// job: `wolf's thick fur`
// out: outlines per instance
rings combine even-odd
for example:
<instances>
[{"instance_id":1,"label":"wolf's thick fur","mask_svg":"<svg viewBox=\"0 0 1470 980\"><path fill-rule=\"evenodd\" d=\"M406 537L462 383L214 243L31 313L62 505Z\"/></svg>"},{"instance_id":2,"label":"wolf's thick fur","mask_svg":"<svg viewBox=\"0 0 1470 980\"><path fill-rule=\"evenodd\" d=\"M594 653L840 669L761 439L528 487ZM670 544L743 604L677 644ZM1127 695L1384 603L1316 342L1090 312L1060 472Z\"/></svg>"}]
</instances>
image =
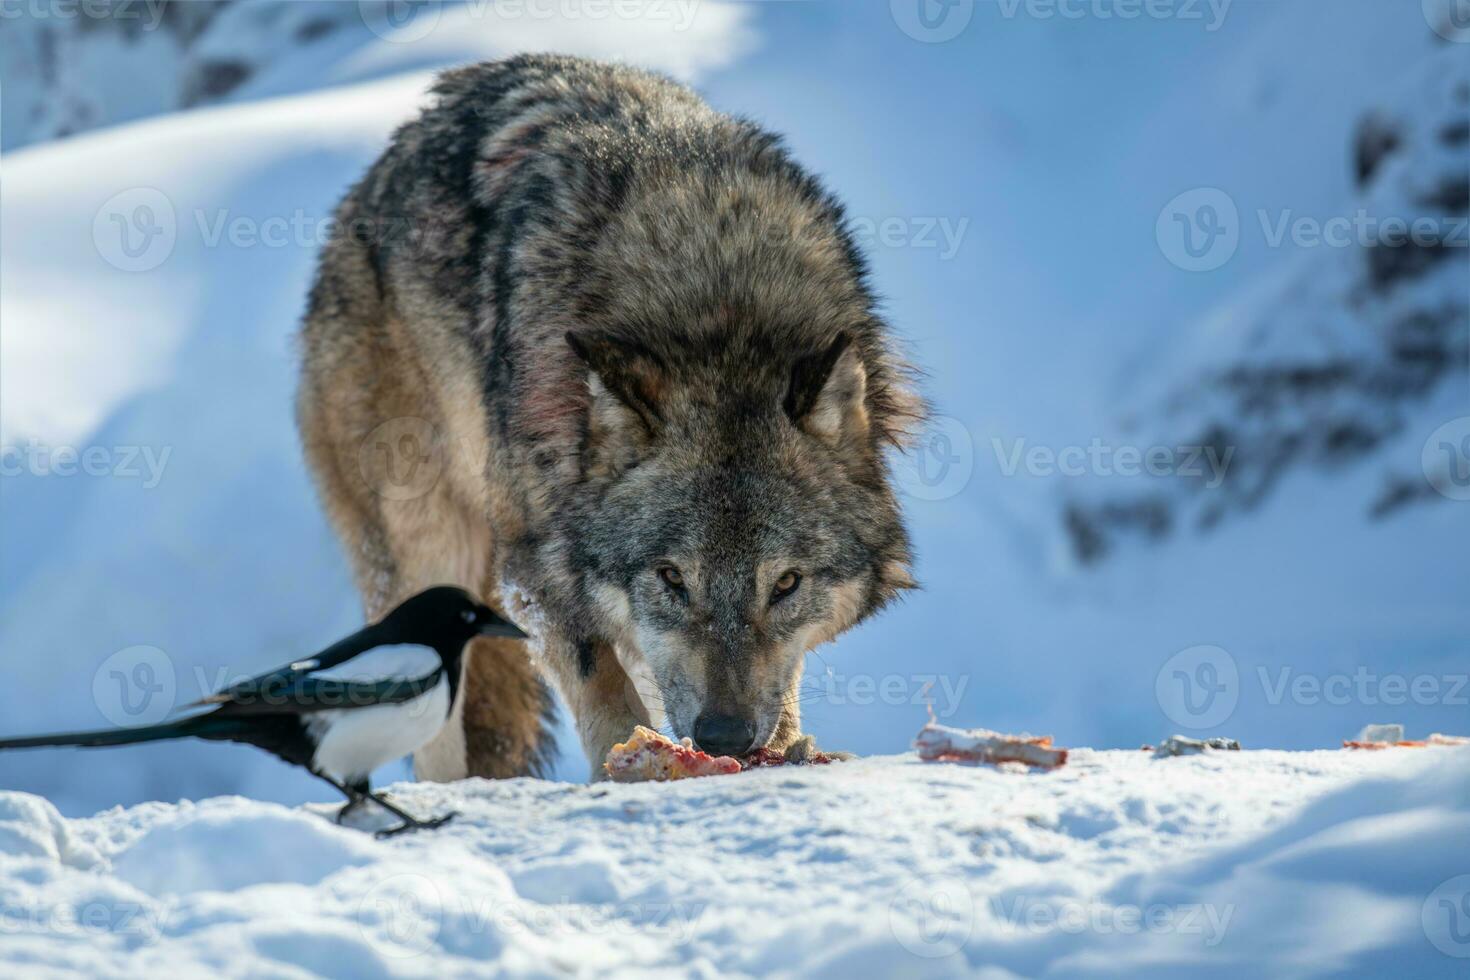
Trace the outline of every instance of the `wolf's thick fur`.
<instances>
[{"instance_id":1,"label":"wolf's thick fur","mask_svg":"<svg viewBox=\"0 0 1470 980\"><path fill-rule=\"evenodd\" d=\"M836 202L765 130L714 111L685 87L641 71L564 57L527 56L450 71L436 84L437 102L405 127L339 208L339 234L323 253L305 324L298 420L328 515L347 546L370 617L424 586L452 582L478 592L534 633L529 652L519 641L482 641L468 658L461 714L415 761L421 777L539 774L550 759L548 676L569 703L595 773L609 745L658 714L682 737L784 748L800 735L797 691L804 652L865 618L909 585L909 548L882 456L920 409L867 286L864 266Z\"/></svg>"}]
</instances>

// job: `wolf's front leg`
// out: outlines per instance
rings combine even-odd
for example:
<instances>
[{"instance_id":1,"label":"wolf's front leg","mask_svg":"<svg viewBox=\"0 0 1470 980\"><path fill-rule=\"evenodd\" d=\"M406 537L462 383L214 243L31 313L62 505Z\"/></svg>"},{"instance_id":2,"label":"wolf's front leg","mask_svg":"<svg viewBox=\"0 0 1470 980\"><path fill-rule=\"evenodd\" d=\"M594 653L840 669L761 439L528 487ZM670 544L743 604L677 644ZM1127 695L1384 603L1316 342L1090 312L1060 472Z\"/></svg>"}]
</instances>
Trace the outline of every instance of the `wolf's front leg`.
<instances>
[{"instance_id":1,"label":"wolf's front leg","mask_svg":"<svg viewBox=\"0 0 1470 980\"><path fill-rule=\"evenodd\" d=\"M553 677L574 715L579 735L591 769L591 780L606 779L602 764L613 744L626 740L636 725L652 725L643 701L610 645L598 640L573 641L564 636L547 637L543 652L543 662Z\"/></svg>"},{"instance_id":2,"label":"wolf's front leg","mask_svg":"<svg viewBox=\"0 0 1470 980\"><path fill-rule=\"evenodd\" d=\"M787 689L781 715L773 735L767 745L772 750L783 753L792 745L802 738L800 715L800 692L801 682L799 676Z\"/></svg>"},{"instance_id":3,"label":"wolf's front leg","mask_svg":"<svg viewBox=\"0 0 1470 980\"><path fill-rule=\"evenodd\" d=\"M814 736L802 734L800 718L801 679L799 674L787 691L780 720L768 745L770 749L782 753L789 762L799 763L808 761L817 750ZM833 751L826 754L838 759L849 759L854 757L852 753Z\"/></svg>"}]
</instances>

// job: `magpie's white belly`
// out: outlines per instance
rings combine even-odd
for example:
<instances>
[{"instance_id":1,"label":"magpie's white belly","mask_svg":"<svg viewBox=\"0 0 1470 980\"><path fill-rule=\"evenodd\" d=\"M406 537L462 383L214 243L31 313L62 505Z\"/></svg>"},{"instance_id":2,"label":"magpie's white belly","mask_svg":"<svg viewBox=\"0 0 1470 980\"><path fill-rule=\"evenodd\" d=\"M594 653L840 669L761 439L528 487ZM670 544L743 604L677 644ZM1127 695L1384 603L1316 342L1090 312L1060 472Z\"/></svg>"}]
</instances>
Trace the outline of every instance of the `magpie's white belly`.
<instances>
[{"instance_id":1,"label":"magpie's white belly","mask_svg":"<svg viewBox=\"0 0 1470 980\"><path fill-rule=\"evenodd\" d=\"M442 680L431 689L409 701L361 708L323 711L312 716L306 730L319 742L313 758L314 767L342 781L353 782L366 777L379 766L411 754L438 734L449 714L449 684Z\"/></svg>"}]
</instances>

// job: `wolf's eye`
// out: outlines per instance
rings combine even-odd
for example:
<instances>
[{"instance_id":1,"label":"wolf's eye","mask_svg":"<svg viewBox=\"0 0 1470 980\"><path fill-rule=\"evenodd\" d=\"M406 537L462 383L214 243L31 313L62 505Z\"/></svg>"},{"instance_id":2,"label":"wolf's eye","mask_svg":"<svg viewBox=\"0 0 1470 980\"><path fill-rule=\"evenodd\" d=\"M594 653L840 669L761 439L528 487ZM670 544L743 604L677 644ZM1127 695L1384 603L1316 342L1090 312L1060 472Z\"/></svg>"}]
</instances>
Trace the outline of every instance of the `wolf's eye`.
<instances>
[{"instance_id":1,"label":"wolf's eye","mask_svg":"<svg viewBox=\"0 0 1470 980\"><path fill-rule=\"evenodd\" d=\"M465 623L474 623L477 617L475 611L471 610L463 610L460 614Z\"/></svg>"},{"instance_id":2,"label":"wolf's eye","mask_svg":"<svg viewBox=\"0 0 1470 980\"><path fill-rule=\"evenodd\" d=\"M788 570L775 583L770 601L773 604L795 592L801 583L801 574L794 570Z\"/></svg>"},{"instance_id":3,"label":"wolf's eye","mask_svg":"<svg viewBox=\"0 0 1470 980\"><path fill-rule=\"evenodd\" d=\"M672 566L663 566L659 568L657 573L662 581L671 588L677 590L682 590L684 587L684 578L678 569Z\"/></svg>"}]
</instances>

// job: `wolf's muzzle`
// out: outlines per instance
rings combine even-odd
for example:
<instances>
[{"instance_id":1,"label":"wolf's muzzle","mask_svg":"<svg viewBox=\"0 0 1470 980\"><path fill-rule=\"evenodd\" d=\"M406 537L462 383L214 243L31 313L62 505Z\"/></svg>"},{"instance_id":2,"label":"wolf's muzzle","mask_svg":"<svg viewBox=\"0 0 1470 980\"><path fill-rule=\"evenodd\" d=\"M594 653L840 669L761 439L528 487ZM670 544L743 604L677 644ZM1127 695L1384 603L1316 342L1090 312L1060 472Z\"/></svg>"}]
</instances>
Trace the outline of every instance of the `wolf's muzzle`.
<instances>
[{"instance_id":1,"label":"wolf's muzzle","mask_svg":"<svg viewBox=\"0 0 1470 980\"><path fill-rule=\"evenodd\" d=\"M756 730L753 722L728 715L702 714L696 719L693 730L693 737L701 749L713 755L723 755L740 756L748 753L754 746Z\"/></svg>"}]
</instances>

